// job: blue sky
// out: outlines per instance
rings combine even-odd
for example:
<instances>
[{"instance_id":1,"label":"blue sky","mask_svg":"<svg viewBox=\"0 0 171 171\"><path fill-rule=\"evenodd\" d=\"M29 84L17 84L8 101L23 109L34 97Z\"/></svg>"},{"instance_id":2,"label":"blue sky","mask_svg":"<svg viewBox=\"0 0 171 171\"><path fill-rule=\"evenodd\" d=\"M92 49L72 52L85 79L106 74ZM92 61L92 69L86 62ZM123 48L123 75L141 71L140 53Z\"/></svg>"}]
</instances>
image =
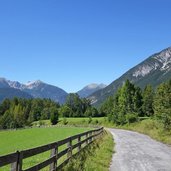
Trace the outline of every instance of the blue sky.
<instances>
[{"instance_id":1,"label":"blue sky","mask_svg":"<svg viewBox=\"0 0 171 171\"><path fill-rule=\"evenodd\" d=\"M89 83L102 83L109 84L129 69L145 59L150 55L170 46L171 46L171 24L170 20L171 14L171 0L141 0L143 1L134 0L62 0L0 0L0 77L5 77L11 80L17 80L23 83L31 80L35 80L39 79L50 84L52 84L62 88L68 92L73 92L77 91Z\"/></svg>"}]
</instances>

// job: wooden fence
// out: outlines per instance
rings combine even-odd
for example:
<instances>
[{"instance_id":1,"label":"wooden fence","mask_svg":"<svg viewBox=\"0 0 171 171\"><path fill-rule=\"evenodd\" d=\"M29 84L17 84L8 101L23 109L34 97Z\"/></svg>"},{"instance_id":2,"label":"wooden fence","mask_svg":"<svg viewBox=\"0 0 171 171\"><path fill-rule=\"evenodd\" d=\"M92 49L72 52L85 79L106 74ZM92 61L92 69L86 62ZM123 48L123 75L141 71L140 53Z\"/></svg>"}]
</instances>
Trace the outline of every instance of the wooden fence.
<instances>
[{"instance_id":1,"label":"wooden fence","mask_svg":"<svg viewBox=\"0 0 171 171\"><path fill-rule=\"evenodd\" d=\"M98 136L102 135L103 131L104 131L102 126L101 128L96 129L79 134L75 135L59 141L49 144L34 148L26 150L20 151L3 156L0 156L0 167L2 167L6 165L11 165L10 167L10 171L37 171L49 166L49 170L51 171L55 171L59 170L67 164L70 159L76 154L80 152L81 149L85 147L89 144L93 142ZM51 151L51 153L50 158L36 165L31 167L24 170L23 169L22 164L23 166L23 160L30 157L46 152L47 151ZM67 155L67 157L62 163L58 164L59 159L65 155ZM66 143L66 145L65 149L59 152L58 150L60 146L65 145ZM76 153L74 150L74 155L73 154L73 150L76 149L77 147L77 149Z\"/></svg>"}]
</instances>

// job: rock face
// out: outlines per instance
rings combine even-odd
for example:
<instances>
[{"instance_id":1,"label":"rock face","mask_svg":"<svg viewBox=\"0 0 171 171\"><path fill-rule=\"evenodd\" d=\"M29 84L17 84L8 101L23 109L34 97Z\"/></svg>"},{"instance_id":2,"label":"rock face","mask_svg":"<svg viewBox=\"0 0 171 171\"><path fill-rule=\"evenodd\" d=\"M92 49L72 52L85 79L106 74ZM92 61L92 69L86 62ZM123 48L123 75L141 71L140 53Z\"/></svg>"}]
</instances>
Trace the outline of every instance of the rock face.
<instances>
[{"instance_id":1,"label":"rock face","mask_svg":"<svg viewBox=\"0 0 171 171\"><path fill-rule=\"evenodd\" d=\"M101 104L106 98L114 94L120 86L122 86L124 82L128 79L133 83L142 88L144 88L147 84L151 84L154 87L158 86L161 83L166 80L171 79L171 47L167 48L162 51L151 56L139 64L128 71L119 78L113 82L105 88L94 93L87 98L91 99L93 104L97 106Z\"/></svg>"},{"instance_id":2,"label":"rock face","mask_svg":"<svg viewBox=\"0 0 171 171\"><path fill-rule=\"evenodd\" d=\"M17 81L11 81L4 78L0 78L0 91L3 98L0 98L0 101L6 97L9 98L10 96L10 98L14 97L14 95L18 97L29 98L49 98L55 101L60 103L64 103L66 99L67 95L67 93L63 90L55 86L50 85L43 82L39 80L31 82L29 82L26 84L22 84Z\"/></svg>"},{"instance_id":3,"label":"rock face","mask_svg":"<svg viewBox=\"0 0 171 171\"><path fill-rule=\"evenodd\" d=\"M84 88L77 92L77 93L80 97L85 98L92 94L93 93L106 87L106 85L104 84L99 84L94 83L90 84L84 87Z\"/></svg>"}]
</instances>

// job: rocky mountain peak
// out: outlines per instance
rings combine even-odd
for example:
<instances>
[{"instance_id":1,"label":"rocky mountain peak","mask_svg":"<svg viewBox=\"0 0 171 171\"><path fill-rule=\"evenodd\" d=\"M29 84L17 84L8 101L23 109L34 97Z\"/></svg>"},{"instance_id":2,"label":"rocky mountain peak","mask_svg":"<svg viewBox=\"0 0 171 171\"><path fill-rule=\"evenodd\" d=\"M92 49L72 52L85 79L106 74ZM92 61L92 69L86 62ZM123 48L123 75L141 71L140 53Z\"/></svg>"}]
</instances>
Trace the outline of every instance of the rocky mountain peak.
<instances>
[{"instance_id":1,"label":"rocky mountain peak","mask_svg":"<svg viewBox=\"0 0 171 171\"><path fill-rule=\"evenodd\" d=\"M151 59L150 63L149 61L141 63L136 69L133 73L133 77L139 77L139 76L143 77L149 74L153 71L158 70L162 71L166 71L166 72L171 69L171 47L168 48L156 54L152 55L150 59Z\"/></svg>"},{"instance_id":2,"label":"rocky mountain peak","mask_svg":"<svg viewBox=\"0 0 171 171\"><path fill-rule=\"evenodd\" d=\"M19 89L23 89L24 87L25 86L17 81L9 81L8 79L8 83L11 88Z\"/></svg>"},{"instance_id":3,"label":"rocky mountain peak","mask_svg":"<svg viewBox=\"0 0 171 171\"><path fill-rule=\"evenodd\" d=\"M158 54L157 53L155 57L154 55L154 59L155 59L159 62L160 62L162 66L161 66L160 70L162 71L163 70L168 70L170 68L171 69L169 66L171 65L171 47L168 48L164 50Z\"/></svg>"},{"instance_id":4,"label":"rocky mountain peak","mask_svg":"<svg viewBox=\"0 0 171 171\"><path fill-rule=\"evenodd\" d=\"M35 81L29 81L25 84L26 88L30 89L34 89L32 88L37 87L44 82L40 81L42 80L37 80Z\"/></svg>"}]
</instances>

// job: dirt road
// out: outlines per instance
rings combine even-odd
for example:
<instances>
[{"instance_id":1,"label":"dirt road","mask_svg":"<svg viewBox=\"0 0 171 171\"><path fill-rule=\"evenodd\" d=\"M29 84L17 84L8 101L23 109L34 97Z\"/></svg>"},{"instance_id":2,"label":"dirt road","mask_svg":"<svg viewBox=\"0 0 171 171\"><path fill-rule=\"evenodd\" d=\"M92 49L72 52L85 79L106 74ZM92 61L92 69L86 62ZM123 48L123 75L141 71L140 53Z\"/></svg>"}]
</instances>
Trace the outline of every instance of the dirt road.
<instances>
[{"instance_id":1,"label":"dirt road","mask_svg":"<svg viewBox=\"0 0 171 171\"><path fill-rule=\"evenodd\" d=\"M117 129L109 129L109 130L112 134L114 138L115 143L115 153L113 156L110 171L171 171L171 147L156 141L145 135L138 133L130 131L123 130Z\"/></svg>"}]
</instances>

